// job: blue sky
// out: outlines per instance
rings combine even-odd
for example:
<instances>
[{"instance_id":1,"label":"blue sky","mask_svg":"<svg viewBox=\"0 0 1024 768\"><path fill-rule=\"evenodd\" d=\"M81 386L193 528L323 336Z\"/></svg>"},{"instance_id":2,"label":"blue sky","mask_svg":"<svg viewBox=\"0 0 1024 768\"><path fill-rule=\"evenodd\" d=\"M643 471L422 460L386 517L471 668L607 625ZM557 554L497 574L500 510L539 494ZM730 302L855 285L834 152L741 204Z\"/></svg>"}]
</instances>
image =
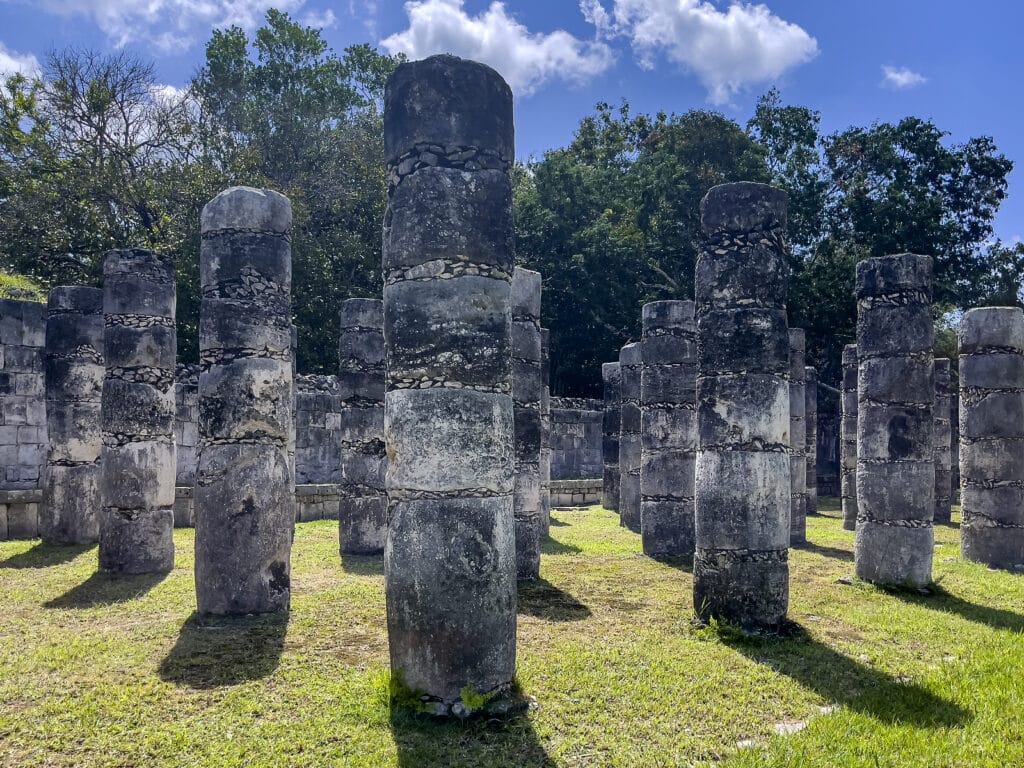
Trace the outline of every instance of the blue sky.
<instances>
[{"instance_id":1,"label":"blue sky","mask_svg":"<svg viewBox=\"0 0 1024 768\"><path fill-rule=\"evenodd\" d=\"M762 4L708 0L511 0L503 4L484 0L19 0L0 0L0 71L33 67L52 49L71 44L95 48L125 47L154 60L160 80L182 87L199 64L211 29L231 22L252 29L271 5L324 29L325 38L337 49L356 42L371 42L390 52L401 50L416 58L444 50L485 61L501 71L517 93L517 152L522 158L566 143L595 102L628 98L636 113L711 108L745 124L759 95L774 83L781 88L784 100L820 110L825 131L915 115L931 119L958 143L976 135L992 135L1002 152L1022 166L1011 177L1010 195L997 221L997 235L1008 241L1024 236L1024 101L1022 97L1024 4L1005 0L982 0L969 4L947 0L770 0Z\"/></svg>"}]
</instances>

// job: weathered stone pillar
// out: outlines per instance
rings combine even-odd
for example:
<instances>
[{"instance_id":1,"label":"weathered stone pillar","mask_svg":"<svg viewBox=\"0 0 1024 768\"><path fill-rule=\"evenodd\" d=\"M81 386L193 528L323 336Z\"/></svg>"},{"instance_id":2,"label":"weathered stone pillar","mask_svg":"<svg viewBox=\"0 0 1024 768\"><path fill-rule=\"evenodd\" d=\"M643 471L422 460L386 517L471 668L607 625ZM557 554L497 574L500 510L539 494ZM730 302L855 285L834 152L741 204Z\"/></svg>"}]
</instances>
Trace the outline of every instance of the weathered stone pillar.
<instances>
[{"instance_id":1,"label":"weathered stone pillar","mask_svg":"<svg viewBox=\"0 0 1024 768\"><path fill-rule=\"evenodd\" d=\"M540 320L542 282L539 272L515 268L511 285L512 323L512 372L513 386L515 461L514 510L515 515L517 575L519 579L534 579L539 577L540 559L540 543L542 531L540 504L541 401L542 359Z\"/></svg>"},{"instance_id":2,"label":"weathered stone pillar","mask_svg":"<svg viewBox=\"0 0 1024 768\"><path fill-rule=\"evenodd\" d=\"M790 382L790 447L791 469L791 545L806 542L806 434L805 411L805 333L803 329L789 329Z\"/></svg>"},{"instance_id":3,"label":"weathered stone pillar","mask_svg":"<svg viewBox=\"0 0 1024 768\"><path fill-rule=\"evenodd\" d=\"M951 478L951 503L959 504L961 500L960 447L960 402L957 388L952 388L950 400L951 400L950 418L951 422L951 465L952 469Z\"/></svg>"},{"instance_id":4,"label":"weathered stone pillar","mask_svg":"<svg viewBox=\"0 0 1024 768\"><path fill-rule=\"evenodd\" d=\"M602 364L603 398L604 407L603 416L602 445L603 464L602 505L606 510L619 511L619 441L621 426L621 371L619 362Z\"/></svg>"},{"instance_id":5,"label":"weathered stone pillar","mask_svg":"<svg viewBox=\"0 0 1024 768\"><path fill-rule=\"evenodd\" d=\"M203 208L200 268L203 293L199 337L201 370L199 382L200 439L195 497L196 554L195 575L199 612L223 614L245 614L287 609L290 604L290 552L295 518L293 472L288 450L292 447L294 393L291 321L291 207L288 198L274 191L234 186L217 195Z\"/></svg>"},{"instance_id":6,"label":"weathered stone pillar","mask_svg":"<svg viewBox=\"0 0 1024 768\"><path fill-rule=\"evenodd\" d=\"M176 290L174 261L168 256L145 250L110 250L104 261L103 307L105 326L104 342L106 371L102 395L102 418L103 440L101 483L102 505L99 544L99 568L128 574L169 572L174 566L174 506L177 462L175 440Z\"/></svg>"},{"instance_id":7,"label":"weathered stone pillar","mask_svg":"<svg viewBox=\"0 0 1024 768\"><path fill-rule=\"evenodd\" d=\"M390 518L385 556L385 584L392 673L411 689L427 696L437 714L461 713L470 708L461 692L504 693L510 689L515 669L516 583L510 286L514 257L510 165L514 157L512 92L497 73L483 65L448 55L400 65L387 83L383 126L390 192L383 239L385 345L388 374L385 412Z\"/></svg>"},{"instance_id":8,"label":"weathered stone pillar","mask_svg":"<svg viewBox=\"0 0 1024 768\"><path fill-rule=\"evenodd\" d=\"M817 515L817 447L818 443L817 428L817 401L818 379L816 368L806 365L805 373L806 477L805 489L806 499L806 515Z\"/></svg>"},{"instance_id":9,"label":"weathered stone pillar","mask_svg":"<svg viewBox=\"0 0 1024 768\"><path fill-rule=\"evenodd\" d=\"M698 257L695 274L698 357L697 410L699 440L695 487L696 547L694 563L694 608L700 618L716 617L745 627L776 626L786 618L789 591L788 550L790 537L789 356L786 302L789 269L785 251L787 197L785 192L763 184L741 183L713 187L701 202L701 222L706 241Z\"/></svg>"},{"instance_id":10,"label":"weathered stone pillar","mask_svg":"<svg viewBox=\"0 0 1024 768\"><path fill-rule=\"evenodd\" d=\"M387 525L387 499L385 487L386 454L384 440L384 403L385 375L383 329L383 306L380 300L355 298L343 301L340 312L339 369L338 377L341 411L340 422L339 537L341 554L371 555L384 553Z\"/></svg>"},{"instance_id":11,"label":"weathered stone pillar","mask_svg":"<svg viewBox=\"0 0 1024 768\"><path fill-rule=\"evenodd\" d=\"M661 301L647 304L642 308L643 336L642 340L643 366L641 378L642 440L641 491L641 522L643 552L650 556L671 556L692 557L694 550L694 476L697 448L696 407L696 328L693 301Z\"/></svg>"},{"instance_id":12,"label":"weathered stone pillar","mask_svg":"<svg viewBox=\"0 0 1024 768\"><path fill-rule=\"evenodd\" d=\"M858 403L857 380L858 375L857 348L856 344L846 344L842 352L841 409L840 432L840 486L842 517L842 525L845 530L855 531L858 514L856 480L857 462L857 425Z\"/></svg>"},{"instance_id":13,"label":"weathered stone pillar","mask_svg":"<svg viewBox=\"0 0 1024 768\"><path fill-rule=\"evenodd\" d=\"M100 289L64 285L49 291L44 364L46 411L49 446L42 481L42 502L39 514L39 531L44 543L56 545L90 544L98 541L101 503L100 482L102 440L101 425L101 397L104 375L103 343L104 339L103 293Z\"/></svg>"},{"instance_id":14,"label":"weathered stone pillar","mask_svg":"<svg viewBox=\"0 0 1024 768\"><path fill-rule=\"evenodd\" d=\"M931 312L932 266L931 257L904 254L863 260L856 266L858 385L857 478L858 517L856 526L855 569L857 576L869 582L925 586L931 579L934 540L932 524L935 480L932 429L934 390L933 359L934 330Z\"/></svg>"},{"instance_id":15,"label":"weathered stone pillar","mask_svg":"<svg viewBox=\"0 0 1024 768\"><path fill-rule=\"evenodd\" d=\"M1024 313L1017 307L993 307L969 310L962 318L959 335L959 366L961 498L961 545L964 558L998 568L1024 568Z\"/></svg>"},{"instance_id":16,"label":"weathered stone pillar","mask_svg":"<svg viewBox=\"0 0 1024 768\"><path fill-rule=\"evenodd\" d=\"M951 496L952 484L951 455L951 397L950 393L951 379L951 363L949 359L939 358L934 360L935 394L933 424L935 480L935 506L933 522L937 524L949 524L951 520Z\"/></svg>"},{"instance_id":17,"label":"weathered stone pillar","mask_svg":"<svg viewBox=\"0 0 1024 768\"><path fill-rule=\"evenodd\" d=\"M622 347L619 358L621 403L620 412L621 423L619 445L619 504L620 524L635 533L641 533L641 499L640 476L642 457L642 443L641 439L642 417L640 406L642 367L642 347L640 343L631 343Z\"/></svg>"},{"instance_id":18,"label":"weathered stone pillar","mask_svg":"<svg viewBox=\"0 0 1024 768\"><path fill-rule=\"evenodd\" d=\"M540 520L542 540L548 537L550 530L551 496L551 460L552 456L551 437L550 366L550 331L541 327L541 443L540 466Z\"/></svg>"}]
</instances>

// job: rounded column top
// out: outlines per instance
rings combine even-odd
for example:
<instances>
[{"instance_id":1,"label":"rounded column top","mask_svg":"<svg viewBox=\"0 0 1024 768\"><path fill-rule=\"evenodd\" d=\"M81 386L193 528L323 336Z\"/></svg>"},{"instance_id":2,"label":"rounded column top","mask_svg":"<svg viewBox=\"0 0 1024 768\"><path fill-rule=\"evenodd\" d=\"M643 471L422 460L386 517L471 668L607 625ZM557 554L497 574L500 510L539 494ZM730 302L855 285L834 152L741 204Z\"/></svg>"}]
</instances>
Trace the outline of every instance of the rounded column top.
<instances>
[{"instance_id":1,"label":"rounded column top","mask_svg":"<svg viewBox=\"0 0 1024 768\"><path fill-rule=\"evenodd\" d=\"M619 362L607 362L602 364L602 379L607 382L614 382L620 379L621 375L621 367Z\"/></svg>"},{"instance_id":2,"label":"rounded column top","mask_svg":"<svg viewBox=\"0 0 1024 768\"><path fill-rule=\"evenodd\" d=\"M124 275L151 278L155 276L173 279L175 270L174 260L171 256L146 249L133 248L129 249L114 249L107 252L103 262L103 273L105 278Z\"/></svg>"},{"instance_id":3,"label":"rounded column top","mask_svg":"<svg viewBox=\"0 0 1024 768\"><path fill-rule=\"evenodd\" d=\"M643 361L642 354L642 348L640 342L632 342L625 345L620 349L619 360L620 366L641 366Z\"/></svg>"},{"instance_id":4,"label":"rounded column top","mask_svg":"<svg viewBox=\"0 0 1024 768\"><path fill-rule=\"evenodd\" d=\"M982 349L997 347L1024 353L1024 311L1017 307L985 307L968 310L962 318L959 331L959 349L961 355L974 353Z\"/></svg>"},{"instance_id":5,"label":"rounded column top","mask_svg":"<svg viewBox=\"0 0 1024 768\"><path fill-rule=\"evenodd\" d=\"M779 228L785 230L787 222L788 196L786 192L770 185L752 182L738 182L715 186L705 195L700 204L701 227L708 236L715 233L731 233L740 234L756 231L764 231Z\"/></svg>"},{"instance_id":6,"label":"rounded column top","mask_svg":"<svg viewBox=\"0 0 1024 768\"><path fill-rule=\"evenodd\" d=\"M49 314L60 313L103 314L103 293L102 289L83 286L57 286L50 289L48 293L47 310Z\"/></svg>"},{"instance_id":7,"label":"rounded column top","mask_svg":"<svg viewBox=\"0 0 1024 768\"><path fill-rule=\"evenodd\" d=\"M542 278L540 273L532 270L516 267L513 272L511 284L510 300L513 314L519 316L539 317L541 312Z\"/></svg>"},{"instance_id":8,"label":"rounded column top","mask_svg":"<svg viewBox=\"0 0 1024 768\"><path fill-rule=\"evenodd\" d=\"M359 327L383 330L383 302L377 299L361 298L351 298L342 302L340 310L340 324L343 329L347 327Z\"/></svg>"},{"instance_id":9,"label":"rounded column top","mask_svg":"<svg viewBox=\"0 0 1024 768\"><path fill-rule=\"evenodd\" d=\"M695 303L691 300L665 300L644 304L642 308L642 327L645 335L656 329L665 329L669 328L695 330Z\"/></svg>"},{"instance_id":10,"label":"rounded column top","mask_svg":"<svg viewBox=\"0 0 1024 768\"><path fill-rule=\"evenodd\" d=\"M285 233L290 230L292 222L292 213L290 201L286 196L272 190L241 186L236 186L223 190L204 206L201 216L201 228L203 233L225 230L243 230L255 232Z\"/></svg>"},{"instance_id":11,"label":"rounded column top","mask_svg":"<svg viewBox=\"0 0 1024 768\"><path fill-rule=\"evenodd\" d=\"M933 275L933 262L930 256L906 253L865 259L856 264L856 295L858 299L880 297L909 292L919 292L926 295L920 298L930 303Z\"/></svg>"}]
</instances>

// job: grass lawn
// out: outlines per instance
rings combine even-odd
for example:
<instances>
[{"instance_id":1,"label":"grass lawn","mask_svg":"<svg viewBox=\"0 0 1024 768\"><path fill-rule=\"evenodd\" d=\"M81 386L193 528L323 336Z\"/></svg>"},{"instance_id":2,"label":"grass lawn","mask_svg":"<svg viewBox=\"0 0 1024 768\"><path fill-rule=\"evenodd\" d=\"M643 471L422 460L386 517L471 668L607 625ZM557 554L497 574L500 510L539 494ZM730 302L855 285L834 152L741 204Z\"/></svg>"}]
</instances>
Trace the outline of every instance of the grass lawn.
<instances>
[{"instance_id":1,"label":"grass lawn","mask_svg":"<svg viewBox=\"0 0 1024 768\"><path fill-rule=\"evenodd\" d=\"M825 516L808 519L810 544L791 553L791 618L803 628L794 639L750 640L691 626L691 577L686 569L641 557L639 537L618 527L617 516L599 509L557 511L542 563L542 581L520 592L519 681L536 703L529 716L507 723L427 723L389 713L382 565L372 558L338 560L335 523L299 524L293 551L293 609L289 619L208 620L194 616L192 530L176 530L177 568L166 578L113 579L95 574L96 549L56 549L29 542L0 542L0 766L464 766L472 768L543 766L1024 766L1024 578L960 561L956 527L938 527L934 574L938 583L929 595L891 594L869 586L836 582L852 573L852 534L841 530L835 500L821 500Z\"/></svg>"}]
</instances>

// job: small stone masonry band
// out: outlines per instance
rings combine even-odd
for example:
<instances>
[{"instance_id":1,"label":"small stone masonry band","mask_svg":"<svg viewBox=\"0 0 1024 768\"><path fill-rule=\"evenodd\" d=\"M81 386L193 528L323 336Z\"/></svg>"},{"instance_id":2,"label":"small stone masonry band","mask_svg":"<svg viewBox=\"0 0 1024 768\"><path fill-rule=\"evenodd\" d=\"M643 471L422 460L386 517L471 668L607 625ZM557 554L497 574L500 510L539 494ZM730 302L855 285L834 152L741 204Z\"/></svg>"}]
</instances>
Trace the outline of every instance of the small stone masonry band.
<instances>
[{"instance_id":1,"label":"small stone masonry band","mask_svg":"<svg viewBox=\"0 0 1024 768\"><path fill-rule=\"evenodd\" d=\"M291 309L291 205L285 196L266 190L235 186L219 194L204 207L202 214L199 409L199 444L195 501L196 553L195 574L198 608L203 613L228 614L260 613L290 608L290 554L295 516L293 471L288 457L294 414Z\"/></svg>"},{"instance_id":2,"label":"small stone masonry band","mask_svg":"<svg viewBox=\"0 0 1024 768\"><path fill-rule=\"evenodd\" d=\"M785 247L787 197L783 191L762 184L738 183L713 187L701 202L701 222L706 241L698 257L695 274L698 357L697 412L699 438L695 484L696 548L694 563L694 608L701 619L717 618L748 628L780 625L788 610L788 550L790 538L789 353L786 307L788 268Z\"/></svg>"},{"instance_id":3,"label":"small stone masonry band","mask_svg":"<svg viewBox=\"0 0 1024 768\"><path fill-rule=\"evenodd\" d=\"M389 170L389 198L383 231L384 333L388 379L385 400L385 440L388 451L389 522L384 565L390 659L393 674L436 714L464 714L480 695L503 701L513 682L516 653L516 559L513 508L513 421L510 281L513 269L512 189L507 160L513 157L512 91L492 68L446 55L400 65L386 83L384 117L385 157Z\"/></svg>"}]
</instances>

